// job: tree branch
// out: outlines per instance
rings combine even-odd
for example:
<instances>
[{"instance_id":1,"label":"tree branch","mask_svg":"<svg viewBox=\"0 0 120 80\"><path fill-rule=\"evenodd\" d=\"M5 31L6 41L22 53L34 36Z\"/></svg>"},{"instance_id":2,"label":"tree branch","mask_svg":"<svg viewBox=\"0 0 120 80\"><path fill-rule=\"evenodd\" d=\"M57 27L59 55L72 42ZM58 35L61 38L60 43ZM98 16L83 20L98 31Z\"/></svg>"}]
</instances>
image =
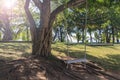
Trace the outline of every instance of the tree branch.
<instances>
[{"instance_id":1,"label":"tree branch","mask_svg":"<svg viewBox=\"0 0 120 80\"><path fill-rule=\"evenodd\" d=\"M36 32L36 25L31 13L29 10L29 8L30 0L26 0L24 8L29 22L30 24L30 28L32 39L33 41L34 37L34 36Z\"/></svg>"},{"instance_id":2,"label":"tree branch","mask_svg":"<svg viewBox=\"0 0 120 80\"><path fill-rule=\"evenodd\" d=\"M86 2L86 0L70 0L69 2L60 6L53 11L50 16L50 25L52 25L57 15L61 12L67 8L69 8L75 6L80 5Z\"/></svg>"},{"instance_id":3,"label":"tree branch","mask_svg":"<svg viewBox=\"0 0 120 80\"><path fill-rule=\"evenodd\" d=\"M42 7L42 2L39 0L33 0L33 1L38 8L41 9Z\"/></svg>"}]
</instances>

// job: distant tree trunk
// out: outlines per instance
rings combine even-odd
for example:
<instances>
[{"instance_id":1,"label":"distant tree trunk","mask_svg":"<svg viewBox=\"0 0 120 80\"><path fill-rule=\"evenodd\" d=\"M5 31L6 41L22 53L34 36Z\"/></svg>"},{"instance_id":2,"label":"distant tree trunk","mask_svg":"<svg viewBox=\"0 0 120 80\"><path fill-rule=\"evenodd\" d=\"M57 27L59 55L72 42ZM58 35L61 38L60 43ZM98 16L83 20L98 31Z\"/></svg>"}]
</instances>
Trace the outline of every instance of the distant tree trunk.
<instances>
[{"instance_id":1,"label":"distant tree trunk","mask_svg":"<svg viewBox=\"0 0 120 80\"><path fill-rule=\"evenodd\" d=\"M114 27L112 25L112 37L113 41L112 39L113 43L115 43L115 38Z\"/></svg>"},{"instance_id":2,"label":"distant tree trunk","mask_svg":"<svg viewBox=\"0 0 120 80\"><path fill-rule=\"evenodd\" d=\"M60 41L63 42L64 41L63 36L63 31L61 26L60 29Z\"/></svg>"},{"instance_id":3,"label":"distant tree trunk","mask_svg":"<svg viewBox=\"0 0 120 80\"><path fill-rule=\"evenodd\" d=\"M106 43L110 43L110 40L111 36L108 30L108 27L107 27L105 32L106 36Z\"/></svg>"},{"instance_id":4,"label":"distant tree trunk","mask_svg":"<svg viewBox=\"0 0 120 80\"><path fill-rule=\"evenodd\" d=\"M76 33L77 43L79 43L81 36L82 35L78 32Z\"/></svg>"},{"instance_id":5,"label":"distant tree trunk","mask_svg":"<svg viewBox=\"0 0 120 80\"><path fill-rule=\"evenodd\" d=\"M39 56L43 56L47 57L47 56L51 55L51 46L52 30L52 25L58 13L59 13L65 9L70 7L75 6L79 4L82 4L86 1L82 0L71 0L67 3L62 5L57 8L51 13L49 12L51 12L50 9L50 1L52 0L42 0L44 1L37 0L33 0L33 1L40 11L40 24L38 28L37 25L36 25L32 15L30 11L29 10L29 5L31 0L26 0L25 5L25 11L27 15L27 17L29 21L30 25L30 29L32 38L32 53L33 55L37 55L39 58Z\"/></svg>"},{"instance_id":6,"label":"distant tree trunk","mask_svg":"<svg viewBox=\"0 0 120 80\"><path fill-rule=\"evenodd\" d=\"M108 43L108 31L105 31L106 37L106 43Z\"/></svg>"},{"instance_id":7,"label":"distant tree trunk","mask_svg":"<svg viewBox=\"0 0 120 80\"><path fill-rule=\"evenodd\" d=\"M90 31L90 41L92 44L92 35Z\"/></svg>"},{"instance_id":8,"label":"distant tree trunk","mask_svg":"<svg viewBox=\"0 0 120 80\"><path fill-rule=\"evenodd\" d=\"M53 38L53 41L55 41L55 40L58 35L58 31L59 33L58 27L55 31L55 34Z\"/></svg>"},{"instance_id":9,"label":"distant tree trunk","mask_svg":"<svg viewBox=\"0 0 120 80\"><path fill-rule=\"evenodd\" d=\"M116 42L119 43L119 32L117 30L116 38Z\"/></svg>"},{"instance_id":10,"label":"distant tree trunk","mask_svg":"<svg viewBox=\"0 0 120 80\"><path fill-rule=\"evenodd\" d=\"M92 42L92 31L89 29L90 41L91 44Z\"/></svg>"},{"instance_id":11,"label":"distant tree trunk","mask_svg":"<svg viewBox=\"0 0 120 80\"><path fill-rule=\"evenodd\" d=\"M111 38L111 34L109 33L107 33L106 39L106 43L110 43Z\"/></svg>"},{"instance_id":12,"label":"distant tree trunk","mask_svg":"<svg viewBox=\"0 0 120 80\"><path fill-rule=\"evenodd\" d=\"M12 31L10 27L10 23L9 16L8 17L7 13L4 12L4 14L2 14L1 19L2 17L2 21L4 25L2 26L4 30L4 32L3 30L4 35L2 40L4 41L8 41L13 40L13 35Z\"/></svg>"},{"instance_id":13,"label":"distant tree trunk","mask_svg":"<svg viewBox=\"0 0 120 80\"><path fill-rule=\"evenodd\" d=\"M101 33L101 29L99 29L99 37L98 42L101 43L102 43L102 38L101 40L102 36Z\"/></svg>"},{"instance_id":14,"label":"distant tree trunk","mask_svg":"<svg viewBox=\"0 0 120 80\"><path fill-rule=\"evenodd\" d=\"M84 31L85 28L83 26L82 31L82 43L84 43L85 37L85 33L84 35L85 31L84 33L85 29Z\"/></svg>"},{"instance_id":15,"label":"distant tree trunk","mask_svg":"<svg viewBox=\"0 0 120 80\"><path fill-rule=\"evenodd\" d=\"M106 36L106 43L110 43L109 34L107 31Z\"/></svg>"}]
</instances>

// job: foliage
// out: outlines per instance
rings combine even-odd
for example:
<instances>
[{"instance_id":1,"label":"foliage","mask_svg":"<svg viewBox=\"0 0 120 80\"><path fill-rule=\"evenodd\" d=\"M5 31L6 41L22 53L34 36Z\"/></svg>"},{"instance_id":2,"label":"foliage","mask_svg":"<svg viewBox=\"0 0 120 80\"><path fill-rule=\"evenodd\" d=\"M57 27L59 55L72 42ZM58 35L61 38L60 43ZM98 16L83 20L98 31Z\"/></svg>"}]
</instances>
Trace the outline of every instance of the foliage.
<instances>
[{"instance_id":1,"label":"foliage","mask_svg":"<svg viewBox=\"0 0 120 80\"><path fill-rule=\"evenodd\" d=\"M118 36L119 31L120 31L119 27L120 23L119 24L120 14L119 16L120 12L120 1L112 0L88 0L87 9L88 12L87 17L87 32L91 37L91 39L93 39L91 35L95 32L97 32L99 36L100 39L99 40L99 42L108 42L108 40L112 40L110 41L117 42L113 40L116 38L115 37L116 34ZM59 20L59 24L58 22L57 26L61 25L65 26L64 23L65 22L67 22L68 30L69 33L73 33L73 32L77 34L80 30L81 33L79 33L80 34L82 35L82 42L84 38L85 21L86 15L86 4L83 5L76 8L70 8L67 10L63 12L67 12L64 14L58 16L60 17L57 17L57 20ZM112 38L108 37L107 39L107 35L111 35L113 36ZM64 15L66 18L66 19L63 17ZM77 28L78 30L77 30L73 28ZM111 28L108 27L112 26L111 27ZM98 37L96 37L94 38L98 38ZM94 36L96 36L95 34ZM118 31L115 31L116 30ZM112 33L109 33L110 32Z\"/></svg>"}]
</instances>

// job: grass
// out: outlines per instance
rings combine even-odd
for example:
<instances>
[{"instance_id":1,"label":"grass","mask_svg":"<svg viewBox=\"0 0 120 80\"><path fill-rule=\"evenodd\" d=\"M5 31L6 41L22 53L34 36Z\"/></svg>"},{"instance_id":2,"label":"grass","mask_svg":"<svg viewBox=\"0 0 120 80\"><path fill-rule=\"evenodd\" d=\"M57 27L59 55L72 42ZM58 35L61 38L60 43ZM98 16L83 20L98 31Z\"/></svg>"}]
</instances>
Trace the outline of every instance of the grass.
<instances>
[{"instance_id":1,"label":"grass","mask_svg":"<svg viewBox=\"0 0 120 80\"><path fill-rule=\"evenodd\" d=\"M105 68L107 70L113 70L118 71L116 70L120 71L120 44L116 44L113 46L87 46L87 50L86 51L87 55L87 59L92 60L92 61L97 63L101 66ZM57 43L53 45L52 44L53 49L52 52L55 56L59 56L63 57L67 56L67 53L69 53L70 58L71 57L78 58L84 58L85 51L84 46L85 45L79 44L73 45L69 45L68 52L67 50L67 45L64 45L64 43Z\"/></svg>"},{"instance_id":2,"label":"grass","mask_svg":"<svg viewBox=\"0 0 120 80\"><path fill-rule=\"evenodd\" d=\"M105 68L107 70L111 70L120 71L120 45L118 44L113 45L115 46L87 46L87 52L86 50L87 55L87 59L92 60L92 61L97 63L101 66ZM0 43L0 59L11 60L18 59L22 58L27 57L30 55L31 51L31 44L29 43ZM80 44L76 44L70 45L68 47L68 51L67 49L67 45L66 45L63 43L54 43L56 44L52 44L52 54L58 57L62 57L63 58L69 55L70 57L77 58L84 58L85 51L84 49L84 45Z\"/></svg>"}]
</instances>

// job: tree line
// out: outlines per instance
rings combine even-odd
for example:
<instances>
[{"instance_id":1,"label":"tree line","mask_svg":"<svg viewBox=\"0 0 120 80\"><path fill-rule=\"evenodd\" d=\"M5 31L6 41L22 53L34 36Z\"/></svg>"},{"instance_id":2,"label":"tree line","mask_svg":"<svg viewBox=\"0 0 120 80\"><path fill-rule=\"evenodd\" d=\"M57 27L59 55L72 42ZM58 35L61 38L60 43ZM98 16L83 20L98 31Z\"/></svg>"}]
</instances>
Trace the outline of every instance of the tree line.
<instances>
[{"instance_id":1,"label":"tree line","mask_svg":"<svg viewBox=\"0 0 120 80\"><path fill-rule=\"evenodd\" d=\"M55 23L54 24L54 29L57 33L58 28L57 30L58 27L63 28L68 30L69 35L74 34L72 33L76 34L76 36L77 42L82 41L82 43L84 43L85 33L85 28L87 31L87 42L88 40L91 44L94 40L94 42L101 43L119 43L120 35L120 27L119 29L120 24L119 19L120 21L120 10L119 1L114 1L116 0L110 1L92 1L90 0L87 5L87 9L86 6L86 5L76 7L78 8L73 8L67 9L58 16ZM62 36L57 36L61 38L57 38L62 40L59 41L63 41L64 40L64 36L61 35ZM64 35L63 30L60 30L60 34L62 34ZM87 20L87 26L85 25L86 21ZM87 10L87 14L86 13ZM87 18L86 17L87 15Z\"/></svg>"}]
</instances>

